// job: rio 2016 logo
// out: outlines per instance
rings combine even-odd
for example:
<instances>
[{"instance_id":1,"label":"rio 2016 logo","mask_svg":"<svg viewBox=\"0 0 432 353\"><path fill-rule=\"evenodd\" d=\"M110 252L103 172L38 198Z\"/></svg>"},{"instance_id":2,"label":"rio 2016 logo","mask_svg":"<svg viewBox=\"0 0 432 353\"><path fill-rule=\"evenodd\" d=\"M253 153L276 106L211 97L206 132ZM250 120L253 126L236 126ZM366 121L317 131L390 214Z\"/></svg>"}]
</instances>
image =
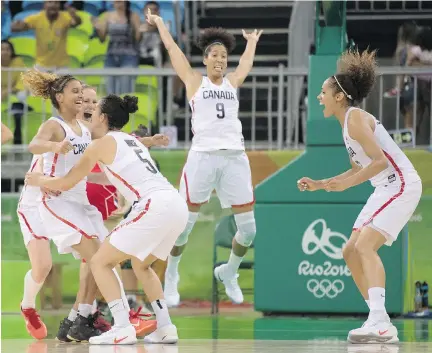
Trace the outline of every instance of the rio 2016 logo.
<instances>
[{"instance_id":1,"label":"rio 2016 logo","mask_svg":"<svg viewBox=\"0 0 432 353\"><path fill-rule=\"evenodd\" d=\"M348 240L344 234L334 231L327 227L327 222L323 219L317 219L310 224L304 232L301 245L304 254L310 256L320 252L330 259L321 264L315 264L305 260L301 261L298 267L298 274L302 276L313 276L319 278L312 278L308 280L306 286L308 290L318 299L326 297L330 299L334 298L344 290L345 286L342 278L352 276L346 264L335 265L329 260L343 260L342 247Z\"/></svg>"}]
</instances>

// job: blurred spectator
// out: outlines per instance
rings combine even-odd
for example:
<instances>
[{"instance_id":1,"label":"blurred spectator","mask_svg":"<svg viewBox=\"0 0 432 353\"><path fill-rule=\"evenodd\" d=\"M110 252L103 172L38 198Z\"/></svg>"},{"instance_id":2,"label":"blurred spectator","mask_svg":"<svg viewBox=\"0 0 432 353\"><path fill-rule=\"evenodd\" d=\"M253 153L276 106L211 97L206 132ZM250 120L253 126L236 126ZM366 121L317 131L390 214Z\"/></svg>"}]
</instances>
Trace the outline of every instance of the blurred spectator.
<instances>
[{"instance_id":1,"label":"blurred spectator","mask_svg":"<svg viewBox=\"0 0 432 353\"><path fill-rule=\"evenodd\" d=\"M103 43L106 40L107 34L110 38L105 63L105 67L109 68L128 67L138 67L139 58L138 53L138 44L141 38L139 15L130 11L130 1L114 1L114 11L107 12L100 21L94 19L93 23L98 36ZM120 95L134 91L134 82L135 78L131 76L112 76L107 78L107 93Z\"/></svg>"},{"instance_id":2,"label":"blurred spectator","mask_svg":"<svg viewBox=\"0 0 432 353\"><path fill-rule=\"evenodd\" d=\"M20 77L20 72L17 71L13 72L9 72L2 70L1 77L1 90L2 102L7 100L9 95L15 94L20 101L11 104L11 112L13 113L15 126L13 135L14 139L14 144L22 144L22 131L21 129L24 104L26 97L26 93ZM12 43L6 40L2 40L1 45L1 64L2 68L24 68L25 65L21 57L16 55L14 47Z\"/></svg>"},{"instance_id":3,"label":"blurred spectator","mask_svg":"<svg viewBox=\"0 0 432 353\"><path fill-rule=\"evenodd\" d=\"M2 40L6 39L10 36L11 30L11 15L7 4L3 1L1 1L1 38Z\"/></svg>"},{"instance_id":4,"label":"blurred spectator","mask_svg":"<svg viewBox=\"0 0 432 353\"><path fill-rule=\"evenodd\" d=\"M24 91L24 87L20 79L20 72L15 71L10 73L2 70L1 75L1 100L5 101L10 94L15 94L21 91ZM12 43L7 40L1 40L1 68L24 68L25 65L21 57L20 57L15 54L15 50ZM10 86L11 92L8 91L9 85L9 77L11 81Z\"/></svg>"},{"instance_id":5,"label":"blurred spectator","mask_svg":"<svg viewBox=\"0 0 432 353\"><path fill-rule=\"evenodd\" d=\"M415 42L416 45L411 47L407 55L407 66L426 67L432 67L432 29L429 27L423 27L418 33ZM431 105L431 89L432 73L430 74L422 75L418 75L417 86L417 128L420 129L425 113L429 111L430 113ZM410 90L412 90L412 97L414 100L414 80L411 78L410 85ZM411 120L407 122L412 126L413 122L411 113ZM430 131L430 127L425 127L426 131Z\"/></svg>"},{"instance_id":6,"label":"blurred spectator","mask_svg":"<svg viewBox=\"0 0 432 353\"><path fill-rule=\"evenodd\" d=\"M67 11L60 11L60 1L45 1L44 6L44 10L36 14L29 16L22 21L16 21L12 23L12 32L19 32L34 29L36 37L36 65L40 68L54 68L67 67L69 63L69 59L66 48L67 46L67 33L69 28L77 26L81 24L81 19L76 13L76 9L70 6L67 7Z\"/></svg>"},{"instance_id":7,"label":"blurred spectator","mask_svg":"<svg viewBox=\"0 0 432 353\"><path fill-rule=\"evenodd\" d=\"M414 44L419 27L413 22L408 22L400 26L398 32L397 43L397 47L395 51L394 58L396 66L406 66L407 54L409 50ZM398 92L402 87L404 76L397 76L396 78L395 87L384 93L384 98L392 98L397 96Z\"/></svg>"},{"instance_id":8,"label":"blurred spectator","mask_svg":"<svg viewBox=\"0 0 432 353\"><path fill-rule=\"evenodd\" d=\"M163 45L156 25L150 24L147 22L141 24L140 29L142 36L139 47L140 55L140 65L148 65L158 67L162 67L167 58L163 55L167 51L163 50ZM160 7L158 2L154 1L150 1L146 3L143 11L145 16L149 9L150 9L153 14L160 16Z\"/></svg>"}]
</instances>

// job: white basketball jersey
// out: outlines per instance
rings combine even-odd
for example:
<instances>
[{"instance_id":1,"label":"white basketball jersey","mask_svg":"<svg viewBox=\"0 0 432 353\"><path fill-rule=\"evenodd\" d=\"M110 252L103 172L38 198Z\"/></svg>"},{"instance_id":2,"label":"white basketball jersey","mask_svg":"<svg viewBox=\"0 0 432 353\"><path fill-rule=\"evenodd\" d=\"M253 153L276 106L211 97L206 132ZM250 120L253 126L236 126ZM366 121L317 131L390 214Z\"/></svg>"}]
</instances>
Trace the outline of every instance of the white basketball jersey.
<instances>
[{"instance_id":1,"label":"white basketball jersey","mask_svg":"<svg viewBox=\"0 0 432 353\"><path fill-rule=\"evenodd\" d=\"M394 141L380 122L374 117L375 123L375 129L374 134L376 142L381 148L388 160L388 167L383 171L374 177L370 179L371 184L375 187L388 184L403 184L420 180L419 175L410 161L399 147ZM348 152L351 158L356 164L362 168L367 167L372 161L365 152L359 143L355 140L351 138L348 132L348 121L350 112L355 109L361 109L352 107L346 112L343 133L344 141Z\"/></svg>"},{"instance_id":2,"label":"white basketball jersey","mask_svg":"<svg viewBox=\"0 0 432 353\"><path fill-rule=\"evenodd\" d=\"M74 148L74 149L66 154L60 154L49 152L43 154L44 161L43 166L44 175L57 176L65 176L78 162L87 147L91 142L91 134L88 128L84 124L77 120L82 132L81 136L77 135L60 117L52 117L49 119L59 123L65 131L66 139L70 141ZM86 178L85 178L68 191L63 191L58 198L85 204L89 204L86 191Z\"/></svg>"},{"instance_id":3,"label":"white basketball jersey","mask_svg":"<svg viewBox=\"0 0 432 353\"><path fill-rule=\"evenodd\" d=\"M39 187L32 186L28 185L24 185L22 190L18 204L18 209L21 207L33 207L38 205L39 203L41 193ZM34 171L41 157L40 155L34 155L31 162L30 167L28 171L30 172Z\"/></svg>"},{"instance_id":4,"label":"white basketball jersey","mask_svg":"<svg viewBox=\"0 0 432 353\"><path fill-rule=\"evenodd\" d=\"M99 163L104 170L111 183L118 189L128 202L132 203L144 198L149 198L152 192L162 190L176 190L168 181L157 169L146 147L134 137L128 134L118 131L110 131L107 135L111 136L116 140L117 146L116 156L112 164L106 165Z\"/></svg>"},{"instance_id":5,"label":"white basketball jersey","mask_svg":"<svg viewBox=\"0 0 432 353\"><path fill-rule=\"evenodd\" d=\"M209 78L204 76L201 85L189 103L192 111L192 131L194 135L192 142L192 150L199 151L214 151L223 149L236 150L244 150L244 139L242 133L242 124L238 117L239 103L236 90L231 84L227 78L224 78L222 84L219 86L212 83Z\"/></svg>"}]
</instances>

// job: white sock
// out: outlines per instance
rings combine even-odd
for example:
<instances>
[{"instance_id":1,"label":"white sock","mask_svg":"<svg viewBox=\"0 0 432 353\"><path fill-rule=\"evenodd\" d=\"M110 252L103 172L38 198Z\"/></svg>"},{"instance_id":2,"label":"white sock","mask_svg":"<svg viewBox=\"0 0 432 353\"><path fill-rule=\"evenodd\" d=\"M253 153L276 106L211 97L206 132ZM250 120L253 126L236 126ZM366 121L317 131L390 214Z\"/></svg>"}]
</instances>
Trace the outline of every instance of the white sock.
<instances>
[{"instance_id":1,"label":"white sock","mask_svg":"<svg viewBox=\"0 0 432 353\"><path fill-rule=\"evenodd\" d=\"M91 313L94 314L97 310L97 300L95 299L92 305L92 309Z\"/></svg>"},{"instance_id":2,"label":"white sock","mask_svg":"<svg viewBox=\"0 0 432 353\"><path fill-rule=\"evenodd\" d=\"M180 260L182 255L180 254L179 256L175 256L169 255L168 257L167 268L166 272L173 277L177 276L178 274L178 268Z\"/></svg>"},{"instance_id":3,"label":"white sock","mask_svg":"<svg viewBox=\"0 0 432 353\"><path fill-rule=\"evenodd\" d=\"M77 317L78 313L78 311L76 311L76 310L72 308L68 316L68 320L72 321L73 323Z\"/></svg>"},{"instance_id":4,"label":"white sock","mask_svg":"<svg viewBox=\"0 0 432 353\"><path fill-rule=\"evenodd\" d=\"M124 303L122 299L118 299L108 303L111 312L114 319L115 326L124 327L126 327L130 325L129 316L129 311L125 308Z\"/></svg>"},{"instance_id":5,"label":"white sock","mask_svg":"<svg viewBox=\"0 0 432 353\"><path fill-rule=\"evenodd\" d=\"M113 268L113 271L117 279L120 286L121 297L123 301L124 305L129 314L130 308L124 289L123 284L115 268Z\"/></svg>"},{"instance_id":6,"label":"white sock","mask_svg":"<svg viewBox=\"0 0 432 353\"><path fill-rule=\"evenodd\" d=\"M157 328L161 328L161 327L169 325L172 323L170 317L168 310L168 308L164 299L160 299L152 302L151 305L155 314L157 322Z\"/></svg>"},{"instance_id":7,"label":"white sock","mask_svg":"<svg viewBox=\"0 0 432 353\"><path fill-rule=\"evenodd\" d=\"M32 275L32 270L29 270L26 274L24 278L24 290L23 299L21 305L22 309L29 308L35 308L36 306L36 297L43 285L43 281L42 283L36 283L33 278Z\"/></svg>"},{"instance_id":8,"label":"white sock","mask_svg":"<svg viewBox=\"0 0 432 353\"><path fill-rule=\"evenodd\" d=\"M92 304L79 304L78 307L78 311L79 315L84 317L87 318L88 318L91 313L92 309Z\"/></svg>"},{"instance_id":9,"label":"white sock","mask_svg":"<svg viewBox=\"0 0 432 353\"><path fill-rule=\"evenodd\" d=\"M372 287L374 288L369 288L368 293L369 294L370 308L371 311L382 311L386 312L385 305L385 289L380 287Z\"/></svg>"},{"instance_id":10,"label":"white sock","mask_svg":"<svg viewBox=\"0 0 432 353\"><path fill-rule=\"evenodd\" d=\"M136 295L128 294L127 293L126 297L128 301L130 300L136 302L137 300L137 299Z\"/></svg>"},{"instance_id":11,"label":"white sock","mask_svg":"<svg viewBox=\"0 0 432 353\"><path fill-rule=\"evenodd\" d=\"M233 250L231 250L231 251L228 263L227 264L227 270L233 275L235 275L237 272L242 261L243 261L243 257L240 257L234 254Z\"/></svg>"},{"instance_id":12,"label":"white sock","mask_svg":"<svg viewBox=\"0 0 432 353\"><path fill-rule=\"evenodd\" d=\"M365 300L365 301L367 305L369 309L370 307L370 300Z\"/></svg>"}]
</instances>

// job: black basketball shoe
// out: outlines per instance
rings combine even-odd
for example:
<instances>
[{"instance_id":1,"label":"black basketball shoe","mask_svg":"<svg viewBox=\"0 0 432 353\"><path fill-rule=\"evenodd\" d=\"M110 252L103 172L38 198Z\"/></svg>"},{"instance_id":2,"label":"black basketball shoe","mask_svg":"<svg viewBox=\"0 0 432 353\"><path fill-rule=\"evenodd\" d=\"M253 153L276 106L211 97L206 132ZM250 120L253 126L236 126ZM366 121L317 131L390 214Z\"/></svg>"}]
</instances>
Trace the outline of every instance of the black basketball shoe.
<instances>
[{"instance_id":1,"label":"black basketball shoe","mask_svg":"<svg viewBox=\"0 0 432 353\"><path fill-rule=\"evenodd\" d=\"M92 337L101 335L102 332L94 327L95 318L91 315L87 318L84 317L78 314L77 318L74 322L67 335L70 340L78 342L87 342Z\"/></svg>"},{"instance_id":2,"label":"black basketball shoe","mask_svg":"<svg viewBox=\"0 0 432 353\"><path fill-rule=\"evenodd\" d=\"M68 318L64 318L60 323L60 326L58 332L56 336L56 339L62 342L71 342L71 341L67 336L69 331L73 324L73 321L69 320Z\"/></svg>"}]
</instances>

